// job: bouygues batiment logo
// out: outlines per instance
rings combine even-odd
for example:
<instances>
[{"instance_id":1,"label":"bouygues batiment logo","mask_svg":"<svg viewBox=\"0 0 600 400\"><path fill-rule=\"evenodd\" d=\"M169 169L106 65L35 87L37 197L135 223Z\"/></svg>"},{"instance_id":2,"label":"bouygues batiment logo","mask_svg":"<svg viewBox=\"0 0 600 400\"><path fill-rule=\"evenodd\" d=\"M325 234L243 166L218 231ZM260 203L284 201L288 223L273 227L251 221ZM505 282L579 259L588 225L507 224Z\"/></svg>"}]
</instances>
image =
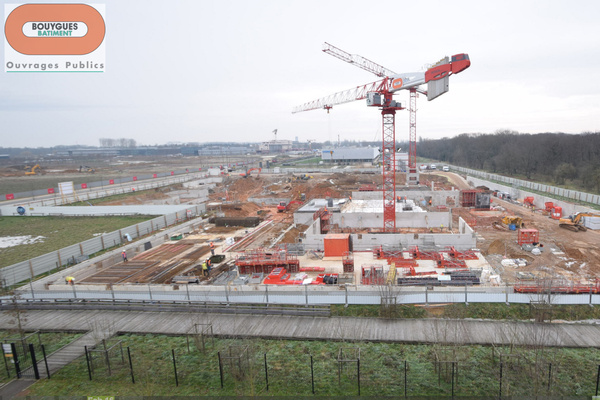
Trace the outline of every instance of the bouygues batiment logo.
<instances>
[{"instance_id":1,"label":"bouygues batiment logo","mask_svg":"<svg viewBox=\"0 0 600 400\"><path fill-rule=\"evenodd\" d=\"M4 67L6 72L105 72L105 37L106 29L104 15L104 5L91 4L5 4L5 52Z\"/></svg>"}]
</instances>

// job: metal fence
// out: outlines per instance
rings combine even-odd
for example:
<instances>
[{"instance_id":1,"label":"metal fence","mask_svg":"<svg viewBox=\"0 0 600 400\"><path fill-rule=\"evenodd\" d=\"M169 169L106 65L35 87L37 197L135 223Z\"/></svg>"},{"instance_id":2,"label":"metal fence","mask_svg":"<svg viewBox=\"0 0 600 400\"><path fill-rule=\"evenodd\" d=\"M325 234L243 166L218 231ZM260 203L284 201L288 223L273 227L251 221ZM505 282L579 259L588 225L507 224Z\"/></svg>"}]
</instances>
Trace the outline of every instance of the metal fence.
<instances>
[{"instance_id":1,"label":"metal fence","mask_svg":"<svg viewBox=\"0 0 600 400\"><path fill-rule=\"evenodd\" d=\"M467 174L483 178L483 179L501 182L509 186L513 186L528 189L535 191L544 193L549 196L569 199L575 201L583 202L598 205L600 205L600 195L561 188L549 185L542 184L504 176L456 166L452 166L452 169Z\"/></svg>"},{"instance_id":2,"label":"metal fence","mask_svg":"<svg viewBox=\"0 0 600 400\"><path fill-rule=\"evenodd\" d=\"M511 286L490 288L486 290L480 287L451 290L444 288L416 288L383 287L379 289L350 286L323 287L309 286L288 287L248 286L201 287L196 285L181 285L165 288L161 286L140 286L131 290L89 290L75 285L65 290L43 290L23 291L18 297L19 301L95 301L159 303L187 303L262 304L327 305L331 304L346 305L382 305L382 298L388 304L493 303L517 303L526 304L543 302L560 305L576 304L595 305L600 304L600 294L580 294L514 293ZM10 297L3 301L13 301Z\"/></svg>"},{"instance_id":3,"label":"metal fence","mask_svg":"<svg viewBox=\"0 0 600 400\"><path fill-rule=\"evenodd\" d=\"M191 172L187 170L175 170L171 172L164 172L153 174L142 174L135 176L129 176L113 178L104 178L101 174L97 174L93 177L98 180L86 183L88 189L106 188L113 187L123 184L139 184L144 181L150 181L161 178L171 178L172 176L174 182L179 182L188 180L198 176L198 171ZM33 198L48 195L49 189L53 189L54 193L59 193L59 188L57 187L51 188L41 189L15 193L12 194L13 199L23 199L33 197ZM80 190L82 184L75 184L77 190ZM0 195L3 201L8 194ZM156 187L157 183L145 182L155 186L152 187ZM158 186L164 186L164 184L158 184ZM207 173L202 173L203 177Z\"/></svg>"}]
</instances>

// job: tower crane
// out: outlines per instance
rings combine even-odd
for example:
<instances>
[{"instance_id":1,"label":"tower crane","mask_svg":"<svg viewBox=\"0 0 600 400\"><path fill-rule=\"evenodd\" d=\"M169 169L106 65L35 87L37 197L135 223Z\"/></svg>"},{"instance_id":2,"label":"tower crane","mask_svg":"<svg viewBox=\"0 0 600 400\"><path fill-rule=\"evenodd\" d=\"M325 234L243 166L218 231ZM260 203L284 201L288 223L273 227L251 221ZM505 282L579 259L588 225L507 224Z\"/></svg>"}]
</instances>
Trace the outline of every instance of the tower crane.
<instances>
[{"instance_id":1,"label":"tower crane","mask_svg":"<svg viewBox=\"0 0 600 400\"><path fill-rule=\"evenodd\" d=\"M396 111L406 109L401 104L393 99L393 95L400 90L406 90L410 91L409 110L410 114L409 125L409 161L407 176L407 184L418 184L418 170L416 166L416 101L417 93L426 94L429 102L449 90L449 76L463 71L470 66L469 56L465 53L457 54L451 57L445 57L431 66L425 72L397 73L359 55L348 53L326 42L323 46L322 51L344 61L376 75L380 80L343 91L303 104L294 108L292 113L320 109L330 110L333 106L357 100L366 100L367 106L381 108L382 117L383 210L384 232L396 232L395 200L396 184L395 172L396 168L395 155L395 117ZM423 84L427 84L427 92L419 88Z\"/></svg>"}]
</instances>

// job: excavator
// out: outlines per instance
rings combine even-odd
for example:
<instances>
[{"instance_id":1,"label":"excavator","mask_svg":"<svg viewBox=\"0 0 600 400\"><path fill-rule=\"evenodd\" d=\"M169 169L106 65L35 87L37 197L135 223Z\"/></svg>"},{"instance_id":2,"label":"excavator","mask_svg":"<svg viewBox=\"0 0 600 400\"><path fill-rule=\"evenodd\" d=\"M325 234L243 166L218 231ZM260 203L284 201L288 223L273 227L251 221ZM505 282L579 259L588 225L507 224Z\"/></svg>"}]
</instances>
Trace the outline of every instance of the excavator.
<instances>
[{"instance_id":1,"label":"excavator","mask_svg":"<svg viewBox=\"0 0 600 400\"><path fill-rule=\"evenodd\" d=\"M599 217L600 219L600 214L594 213L579 212L573 215L559 219L559 227L570 230L575 232L582 231L587 231L587 228L583 225L582 220L583 217Z\"/></svg>"},{"instance_id":2,"label":"excavator","mask_svg":"<svg viewBox=\"0 0 600 400\"><path fill-rule=\"evenodd\" d=\"M284 212L289 210L292 205L297 204L301 205L304 204L303 202L298 200L295 200L288 203L284 202L286 201L281 201L277 206L277 212Z\"/></svg>"},{"instance_id":3,"label":"excavator","mask_svg":"<svg viewBox=\"0 0 600 400\"><path fill-rule=\"evenodd\" d=\"M523 228L525 225L521 217L513 216L504 216L500 222L496 221L492 223L493 227L499 230L507 230L511 227L509 226L514 224L515 228Z\"/></svg>"},{"instance_id":4,"label":"excavator","mask_svg":"<svg viewBox=\"0 0 600 400\"><path fill-rule=\"evenodd\" d=\"M262 168L251 168L245 173L239 174L243 177L246 178L250 175L252 171L258 171L257 178L260 176L260 172L262 171Z\"/></svg>"},{"instance_id":5,"label":"excavator","mask_svg":"<svg viewBox=\"0 0 600 400\"><path fill-rule=\"evenodd\" d=\"M26 170L25 175L36 175L36 173L41 173L41 166L38 164L37 164L33 167L32 167L30 171L27 171Z\"/></svg>"},{"instance_id":6,"label":"excavator","mask_svg":"<svg viewBox=\"0 0 600 400\"><path fill-rule=\"evenodd\" d=\"M83 172L95 173L95 169L94 169L91 167L83 165L80 165L79 170L80 173Z\"/></svg>"}]
</instances>

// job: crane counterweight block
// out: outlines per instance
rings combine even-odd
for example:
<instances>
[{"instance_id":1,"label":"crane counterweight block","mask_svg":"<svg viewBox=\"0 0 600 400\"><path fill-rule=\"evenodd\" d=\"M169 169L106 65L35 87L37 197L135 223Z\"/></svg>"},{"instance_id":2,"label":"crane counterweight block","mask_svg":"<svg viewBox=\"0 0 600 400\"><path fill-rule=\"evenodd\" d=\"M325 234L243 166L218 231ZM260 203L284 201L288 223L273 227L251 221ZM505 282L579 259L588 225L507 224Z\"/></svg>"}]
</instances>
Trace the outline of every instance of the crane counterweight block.
<instances>
[{"instance_id":1,"label":"crane counterweight block","mask_svg":"<svg viewBox=\"0 0 600 400\"><path fill-rule=\"evenodd\" d=\"M451 74L456 74L461 72L470 67L470 60L468 54L463 53L452 56L450 62L435 65L427 70L425 73L425 83L429 82L433 80L439 80Z\"/></svg>"}]
</instances>

